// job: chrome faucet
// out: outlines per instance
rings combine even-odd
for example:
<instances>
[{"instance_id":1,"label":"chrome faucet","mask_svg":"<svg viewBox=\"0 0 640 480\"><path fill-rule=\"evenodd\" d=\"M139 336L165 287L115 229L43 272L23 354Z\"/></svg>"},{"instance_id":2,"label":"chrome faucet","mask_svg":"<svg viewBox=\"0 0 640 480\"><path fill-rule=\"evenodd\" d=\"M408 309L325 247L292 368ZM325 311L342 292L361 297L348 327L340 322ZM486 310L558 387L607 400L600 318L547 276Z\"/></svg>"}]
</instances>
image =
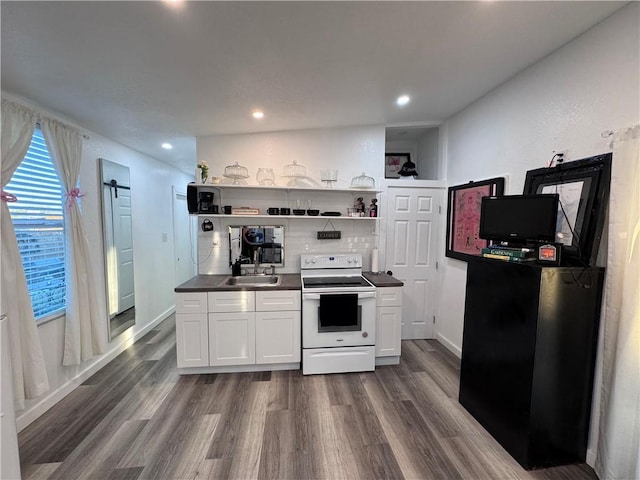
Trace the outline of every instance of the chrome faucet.
<instances>
[{"instance_id":1,"label":"chrome faucet","mask_svg":"<svg viewBox=\"0 0 640 480\"><path fill-rule=\"evenodd\" d=\"M254 275L258 275L259 258L262 251L262 247L258 247L254 252L254 256L253 260L254 266Z\"/></svg>"}]
</instances>

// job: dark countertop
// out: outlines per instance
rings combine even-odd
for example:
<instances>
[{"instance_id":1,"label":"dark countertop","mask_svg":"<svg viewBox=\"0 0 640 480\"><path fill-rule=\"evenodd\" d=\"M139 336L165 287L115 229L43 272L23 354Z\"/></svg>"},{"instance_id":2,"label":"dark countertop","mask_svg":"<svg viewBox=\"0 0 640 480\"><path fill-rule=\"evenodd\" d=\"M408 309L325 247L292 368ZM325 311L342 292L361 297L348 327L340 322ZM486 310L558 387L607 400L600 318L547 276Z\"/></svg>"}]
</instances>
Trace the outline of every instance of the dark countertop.
<instances>
[{"instance_id":1,"label":"dark countertop","mask_svg":"<svg viewBox=\"0 0 640 480\"><path fill-rule=\"evenodd\" d=\"M198 275L176 287L174 291L178 293L191 292L230 291L291 290L301 290L301 282L299 274L291 273L289 274L278 274L281 278L281 284L277 286L241 286L243 287L233 286L221 285L230 275ZM403 286L403 282L385 273L363 272L363 276L372 283L375 287L392 287Z\"/></svg>"},{"instance_id":2,"label":"dark countertop","mask_svg":"<svg viewBox=\"0 0 640 480\"><path fill-rule=\"evenodd\" d=\"M403 286L403 282L383 272L376 273L372 272L363 272L363 276L375 286L378 287L394 287Z\"/></svg>"},{"instance_id":3,"label":"dark countertop","mask_svg":"<svg viewBox=\"0 0 640 480\"><path fill-rule=\"evenodd\" d=\"M300 274L278 274L281 278L281 284L277 286L241 286L243 287L234 286L220 285L231 275L198 275L176 287L174 291L178 293L193 292L226 291L257 291L262 290L266 291L271 290L301 290Z\"/></svg>"}]
</instances>

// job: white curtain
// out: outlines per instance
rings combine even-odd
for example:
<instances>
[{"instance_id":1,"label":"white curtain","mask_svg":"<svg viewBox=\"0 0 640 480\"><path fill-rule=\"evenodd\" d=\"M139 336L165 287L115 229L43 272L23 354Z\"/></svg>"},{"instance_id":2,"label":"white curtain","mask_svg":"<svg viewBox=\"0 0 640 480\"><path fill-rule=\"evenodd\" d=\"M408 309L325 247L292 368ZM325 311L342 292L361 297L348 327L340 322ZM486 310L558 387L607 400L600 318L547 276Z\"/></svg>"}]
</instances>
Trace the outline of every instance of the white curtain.
<instances>
[{"instance_id":1,"label":"white curtain","mask_svg":"<svg viewBox=\"0 0 640 480\"><path fill-rule=\"evenodd\" d=\"M613 152L608 232L609 238L604 304L603 377L601 392L600 425L595 469L601 479L640 479L640 262L640 125L613 133L611 145Z\"/></svg>"},{"instance_id":2,"label":"white curtain","mask_svg":"<svg viewBox=\"0 0 640 480\"><path fill-rule=\"evenodd\" d=\"M10 198L3 192L0 210L1 236L1 260L2 268L1 291L3 308L8 318L8 323L11 359L11 367L14 385L15 409L24 409L24 398L36 398L49 390L46 369L23 266L10 214L6 202ZM27 153L35 127L37 117L35 113L23 107L3 99L2 103L1 130L1 174L0 179L2 187L6 186Z\"/></svg>"},{"instance_id":3,"label":"white curtain","mask_svg":"<svg viewBox=\"0 0 640 480\"><path fill-rule=\"evenodd\" d=\"M65 262L66 282L66 315L63 365L76 365L91 358L95 355L103 352L106 344L105 314L101 315L98 299L92 297L96 291L92 274L92 257L86 238L84 224L78 202L82 195L77 187L81 162L82 146L82 135L73 129L54 120L43 118L41 122L42 131L58 176L66 192L66 205L64 209L66 250Z\"/></svg>"}]
</instances>

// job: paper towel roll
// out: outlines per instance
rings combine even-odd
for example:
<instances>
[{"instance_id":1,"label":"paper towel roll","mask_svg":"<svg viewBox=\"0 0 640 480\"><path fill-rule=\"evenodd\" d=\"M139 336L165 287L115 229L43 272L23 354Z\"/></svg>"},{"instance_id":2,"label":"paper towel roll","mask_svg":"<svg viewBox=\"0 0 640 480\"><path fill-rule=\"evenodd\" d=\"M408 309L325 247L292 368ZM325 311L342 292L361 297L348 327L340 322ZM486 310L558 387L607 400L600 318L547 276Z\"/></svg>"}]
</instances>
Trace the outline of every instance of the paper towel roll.
<instances>
[{"instance_id":1,"label":"paper towel roll","mask_svg":"<svg viewBox=\"0 0 640 480\"><path fill-rule=\"evenodd\" d=\"M379 267L378 250L377 248L374 248L371 255L371 271L373 272L377 272L379 271Z\"/></svg>"}]
</instances>

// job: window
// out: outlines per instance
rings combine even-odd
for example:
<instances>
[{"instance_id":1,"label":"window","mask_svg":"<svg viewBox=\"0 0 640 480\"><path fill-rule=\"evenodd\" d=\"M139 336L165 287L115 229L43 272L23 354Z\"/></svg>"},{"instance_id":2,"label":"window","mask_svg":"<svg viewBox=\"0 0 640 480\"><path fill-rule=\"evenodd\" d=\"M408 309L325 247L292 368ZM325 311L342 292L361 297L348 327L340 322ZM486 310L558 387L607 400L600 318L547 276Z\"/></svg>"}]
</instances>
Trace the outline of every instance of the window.
<instances>
[{"instance_id":1,"label":"window","mask_svg":"<svg viewBox=\"0 0 640 480\"><path fill-rule=\"evenodd\" d=\"M8 204L12 219L24 268L35 317L39 321L65 309L64 231L63 212L64 204L61 185L56 174L40 129L36 129L28 152L5 189L17 197L19 201Z\"/></svg>"}]
</instances>

